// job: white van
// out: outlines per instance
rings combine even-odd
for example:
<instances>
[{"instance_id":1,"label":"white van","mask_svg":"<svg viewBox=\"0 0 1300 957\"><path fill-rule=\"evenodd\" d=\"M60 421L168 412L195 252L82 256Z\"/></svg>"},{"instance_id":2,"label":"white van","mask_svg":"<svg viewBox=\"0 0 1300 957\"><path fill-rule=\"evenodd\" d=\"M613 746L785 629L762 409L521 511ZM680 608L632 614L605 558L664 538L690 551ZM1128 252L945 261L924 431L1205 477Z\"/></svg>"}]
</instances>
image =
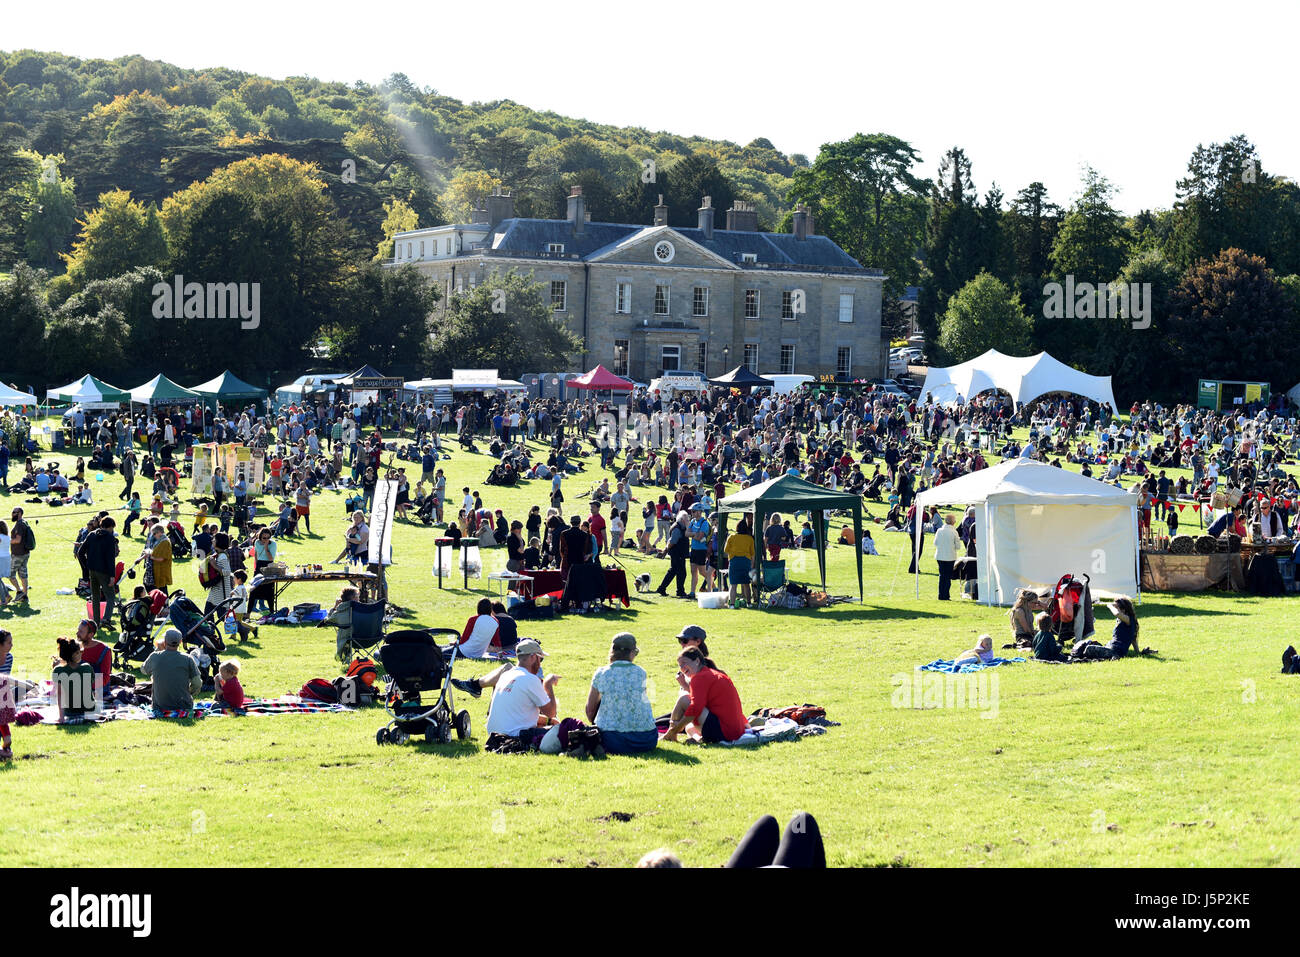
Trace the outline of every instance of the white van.
<instances>
[{"instance_id":1,"label":"white van","mask_svg":"<svg viewBox=\"0 0 1300 957\"><path fill-rule=\"evenodd\" d=\"M771 391L773 395L783 395L793 392L803 385L813 382L815 377L807 374L766 374L760 373L761 377L770 380L774 383Z\"/></svg>"},{"instance_id":2,"label":"white van","mask_svg":"<svg viewBox=\"0 0 1300 957\"><path fill-rule=\"evenodd\" d=\"M680 393L695 393L706 392L708 388L708 380L699 372L676 372L666 374L651 380L648 390L651 396L658 394L662 400L671 400Z\"/></svg>"}]
</instances>

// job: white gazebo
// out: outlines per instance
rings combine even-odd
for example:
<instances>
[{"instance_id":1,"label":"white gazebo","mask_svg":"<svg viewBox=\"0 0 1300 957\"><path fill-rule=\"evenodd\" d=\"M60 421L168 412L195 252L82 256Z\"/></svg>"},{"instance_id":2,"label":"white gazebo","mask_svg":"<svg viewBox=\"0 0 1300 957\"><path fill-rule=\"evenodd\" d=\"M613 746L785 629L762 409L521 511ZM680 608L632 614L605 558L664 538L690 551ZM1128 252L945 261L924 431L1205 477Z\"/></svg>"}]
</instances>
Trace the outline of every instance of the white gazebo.
<instances>
[{"instance_id":1,"label":"white gazebo","mask_svg":"<svg viewBox=\"0 0 1300 957\"><path fill-rule=\"evenodd\" d=\"M979 600L984 604L1011 605L1019 589L1053 586L1063 573L1089 577L1094 596L1138 595L1139 584L1138 494L1053 466L1018 458L987 469L976 471L916 495L918 514L924 507L974 505ZM920 528L917 522L913 553L920 549Z\"/></svg>"},{"instance_id":2,"label":"white gazebo","mask_svg":"<svg viewBox=\"0 0 1300 957\"><path fill-rule=\"evenodd\" d=\"M1090 375L1071 368L1045 352L1025 357L1008 356L992 348L979 357L945 368L931 368L928 372L917 403L923 405L929 395L938 403L945 404L969 400L982 392L997 390L1007 392L1019 407L1043 395L1055 392L1067 392L1083 396L1118 411L1114 400L1111 377Z\"/></svg>"}]
</instances>

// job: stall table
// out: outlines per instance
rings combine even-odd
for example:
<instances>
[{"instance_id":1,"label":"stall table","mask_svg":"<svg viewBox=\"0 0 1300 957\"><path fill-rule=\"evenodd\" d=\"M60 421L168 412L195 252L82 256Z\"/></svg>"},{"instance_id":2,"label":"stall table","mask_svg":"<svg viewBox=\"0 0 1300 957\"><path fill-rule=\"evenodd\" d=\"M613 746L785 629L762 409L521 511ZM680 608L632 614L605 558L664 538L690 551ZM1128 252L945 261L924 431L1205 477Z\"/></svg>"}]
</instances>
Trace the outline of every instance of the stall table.
<instances>
[{"instance_id":1,"label":"stall table","mask_svg":"<svg viewBox=\"0 0 1300 957\"><path fill-rule=\"evenodd\" d=\"M532 593L534 597L544 594L562 593L566 586L559 570L535 570L524 573L532 577ZM630 598L625 570L617 568L604 568L603 572L605 584L606 598L616 598L626 607L630 607Z\"/></svg>"},{"instance_id":2,"label":"stall table","mask_svg":"<svg viewBox=\"0 0 1300 957\"><path fill-rule=\"evenodd\" d=\"M374 572L366 571L325 570L321 571L297 571L287 575L275 577L266 576L262 571L263 584L272 586L272 612L280 608L280 598L290 585L297 583L315 583L348 582L357 586L360 591L360 599L362 603L371 603L379 601L383 597L380 593L380 576Z\"/></svg>"}]
</instances>

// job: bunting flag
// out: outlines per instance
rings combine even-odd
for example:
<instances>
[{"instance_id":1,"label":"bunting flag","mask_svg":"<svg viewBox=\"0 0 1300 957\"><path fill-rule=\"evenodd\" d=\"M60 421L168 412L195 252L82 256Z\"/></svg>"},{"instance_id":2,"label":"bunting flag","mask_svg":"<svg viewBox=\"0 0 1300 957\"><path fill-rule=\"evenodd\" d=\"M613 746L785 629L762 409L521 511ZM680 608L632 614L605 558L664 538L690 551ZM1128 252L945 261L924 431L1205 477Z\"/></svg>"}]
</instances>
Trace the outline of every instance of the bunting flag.
<instances>
[{"instance_id":1,"label":"bunting flag","mask_svg":"<svg viewBox=\"0 0 1300 957\"><path fill-rule=\"evenodd\" d=\"M1177 503L1177 508L1180 513L1184 510L1186 503Z\"/></svg>"}]
</instances>

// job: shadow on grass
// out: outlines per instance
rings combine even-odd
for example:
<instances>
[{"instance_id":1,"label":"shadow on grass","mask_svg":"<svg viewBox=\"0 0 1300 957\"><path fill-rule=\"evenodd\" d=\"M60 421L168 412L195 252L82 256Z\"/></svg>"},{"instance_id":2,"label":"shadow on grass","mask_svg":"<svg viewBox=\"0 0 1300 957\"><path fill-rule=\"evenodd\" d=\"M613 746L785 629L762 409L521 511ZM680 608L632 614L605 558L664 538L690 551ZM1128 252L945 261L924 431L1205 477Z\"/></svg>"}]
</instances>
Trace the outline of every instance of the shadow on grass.
<instances>
[{"instance_id":1,"label":"shadow on grass","mask_svg":"<svg viewBox=\"0 0 1300 957\"><path fill-rule=\"evenodd\" d=\"M411 747L418 752L452 759L468 757L478 754L482 749L473 740L467 741L454 741L448 744L431 743L426 740L413 738L406 746L383 745L384 748L399 747Z\"/></svg>"},{"instance_id":2,"label":"shadow on grass","mask_svg":"<svg viewBox=\"0 0 1300 957\"><path fill-rule=\"evenodd\" d=\"M8 617L19 618L29 618L42 614L41 609L32 607L26 603L11 601L10 603L0 608L0 618Z\"/></svg>"},{"instance_id":3,"label":"shadow on grass","mask_svg":"<svg viewBox=\"0 0 1300 957\"><path fill-rule=\"evenodd\" d=\"M1143 603L1138 606L1140 619L1155 617L1175 617L1179 618L1203 616L1217 616L1250 617L1251 611L1227 611L1193 607L1176 603L1176 596L1170 595L1170 602L1166 604L1159 604L1147 601L1147 596L1153 593L1148 592L1143 594ZM1237 597L1253 597L1239 595ZM1235 593L1223 593L1226 595Z\"/></svg>"}]
</instances>

